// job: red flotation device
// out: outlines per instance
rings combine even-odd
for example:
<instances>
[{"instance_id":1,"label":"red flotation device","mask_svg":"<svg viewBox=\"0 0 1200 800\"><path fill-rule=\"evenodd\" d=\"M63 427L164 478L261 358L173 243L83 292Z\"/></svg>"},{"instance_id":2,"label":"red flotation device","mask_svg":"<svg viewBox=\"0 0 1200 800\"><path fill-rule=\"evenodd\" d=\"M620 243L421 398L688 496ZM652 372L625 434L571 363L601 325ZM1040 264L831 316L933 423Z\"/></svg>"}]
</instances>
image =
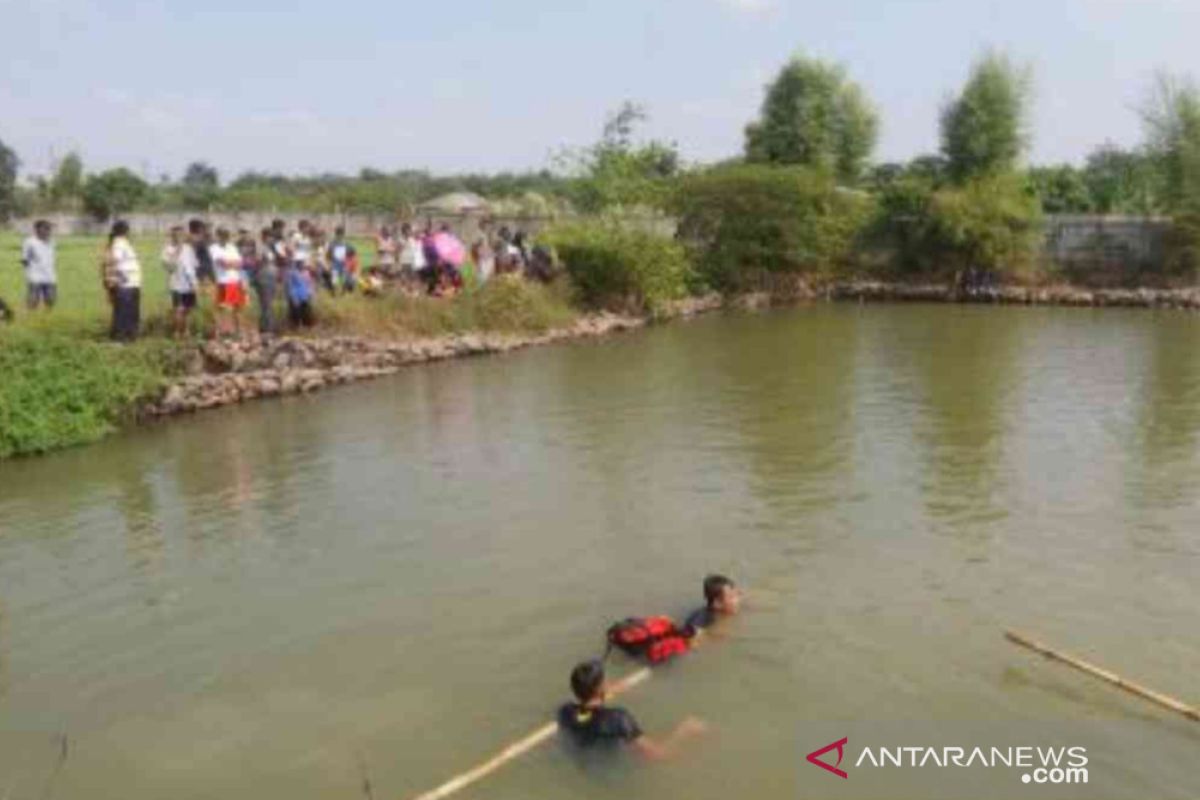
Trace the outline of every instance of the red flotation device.
<instances>
[{"instance_id":1,"label":"red flotation device","mask_svg":"<svg viewBox=\"0 0 1200 800\"><path fill-rule=\"evenodd\" d=\"M607 639L610 647L615 647L636 658L642 658L652 664L659 664L686 652L689 647L688 637L684 631L679 629L671 618L664 616L655 616L642 618L628 618L612 625L607 632Z\"/></svg>"}]
</instances>

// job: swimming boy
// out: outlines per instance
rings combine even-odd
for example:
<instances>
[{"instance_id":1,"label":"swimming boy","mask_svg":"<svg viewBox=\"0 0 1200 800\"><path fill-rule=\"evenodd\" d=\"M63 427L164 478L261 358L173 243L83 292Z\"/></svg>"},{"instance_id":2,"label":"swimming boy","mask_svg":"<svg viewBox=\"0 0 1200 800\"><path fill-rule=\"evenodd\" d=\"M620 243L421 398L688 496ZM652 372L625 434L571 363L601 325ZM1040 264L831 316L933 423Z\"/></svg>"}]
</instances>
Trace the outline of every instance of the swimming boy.
<instances>
[{"instance_id":1,"label":"swimming boy","mask_svg":"<svg viewBox=\"0 0 1200 800\"><path fill-rule=\"evenodd\" d=\"M732 580L723 575L713 574L705 578L703 584L703 592L705 599L705 606L695 611L687 617L684 628L689 637L693 637L711 627L722 618L737 614L740 608L741 594Z\"/></svg>"},{"instance_id":2,"label":"swimming boy","mask_svg":"<svg viewBox=\"0 0 1200 800\"><path fill-rule=\"evenodd\" d=\"M707 725L693 717L685 718L665 740L657 741L646 735L631 714L623 708L605 705L608 690L603 662L596 660L581 663L575 667L570 676L570 684L577 701L564 704L558 712L559 728L569 733L578 744L585 747L613 744L628 743L644 756L656 761L673 755L680 743L707 730Z\"/></svg>"}]
</instances>

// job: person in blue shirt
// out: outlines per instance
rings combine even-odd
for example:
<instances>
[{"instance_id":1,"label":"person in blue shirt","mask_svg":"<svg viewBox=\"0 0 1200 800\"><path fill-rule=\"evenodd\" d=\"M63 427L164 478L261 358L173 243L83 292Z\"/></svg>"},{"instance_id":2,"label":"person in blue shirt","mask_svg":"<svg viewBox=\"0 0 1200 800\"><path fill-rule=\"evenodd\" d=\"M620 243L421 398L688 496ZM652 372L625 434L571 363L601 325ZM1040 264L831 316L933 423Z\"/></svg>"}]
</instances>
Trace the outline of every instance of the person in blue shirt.
<instances>
[{"instance_id":1,"label":"person in blue shirt","mask_svg":"<svg viewBox=\"0 0 1200 800\"><path fill-rule=\"evenodd\" d=\"M311 327L315 322L312 306L313 290L313 280L306 267L294 266L287 270L286 289L290 322L293 327Z\"/></svg>"},{"instance_id":2,"label":"person in blue shirt","mask_svg":"<svg viewBox=\"0 0 1200 800\"><path fill-rule=\"evenodd\" d=\"M338 226L335 230L335 234L327 249L327 255L331 270L332 284L343 291L352 292L355 288L356 277L350 267L351 260L356 256L356 250L346 239L344 226Z\"/></svg>"},{"instance_id":3,"label":"person in blue shirt","mask_svg":"<svg viewBox=\"0 0 1200 800\"><path fill-rule=\"evenodd\" d=\"M646 735L634 717L624 708L605 705L608 691L603 662L598 659L578 664L571 673L570 685L577 702L568 702L561 706L558 713L559 728L568 734L575 743L584 748L625 744L634 747L639 754L651 759L658 760L672 756L683 741L705 732L708 726L697 718L689 717L683 720L669 736L660 741Z\"/></svg>"}]
</instances>

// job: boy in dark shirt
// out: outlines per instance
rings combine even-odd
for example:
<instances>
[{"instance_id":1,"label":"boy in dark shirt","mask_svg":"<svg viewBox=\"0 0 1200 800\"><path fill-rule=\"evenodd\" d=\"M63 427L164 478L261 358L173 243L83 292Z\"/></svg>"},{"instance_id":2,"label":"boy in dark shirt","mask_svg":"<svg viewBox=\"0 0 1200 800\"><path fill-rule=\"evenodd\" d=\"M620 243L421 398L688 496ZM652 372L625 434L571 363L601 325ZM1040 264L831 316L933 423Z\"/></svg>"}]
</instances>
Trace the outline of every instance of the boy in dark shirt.
<instances>
[{"instance_id":1,"label":"boy in dark shirt","mask_svg":"<svg viewBox=\"0 0 1200 800\"><path fill-rule=\"evenodd\" d=\"M645 756L656 760L666 758L673 754L679 743L706 730L705 724L694 717L688 717L662 742L655 741L645 734L631 714L623 708L606 706L607 687L602 660L582 662L571 673L570 684L578 702L564 704L559 710L558 719L560 728L570 733L579 746L588 747L605 744L629 743Z\"/></svg>"},{"instance_id":2,"label":"boy in dark shirt","mask_svg":"<svg viewBox=\"0 0 1200 800\"><path fill-rule=\"evenodd\" d=\"M740 608L741 594L732 580L722 575L714 574L706 577L703 584L703 591L706 605L688 616L684 628L690 638L709 628L721 618L737 614Z\"/></svg>"}]
</instances>

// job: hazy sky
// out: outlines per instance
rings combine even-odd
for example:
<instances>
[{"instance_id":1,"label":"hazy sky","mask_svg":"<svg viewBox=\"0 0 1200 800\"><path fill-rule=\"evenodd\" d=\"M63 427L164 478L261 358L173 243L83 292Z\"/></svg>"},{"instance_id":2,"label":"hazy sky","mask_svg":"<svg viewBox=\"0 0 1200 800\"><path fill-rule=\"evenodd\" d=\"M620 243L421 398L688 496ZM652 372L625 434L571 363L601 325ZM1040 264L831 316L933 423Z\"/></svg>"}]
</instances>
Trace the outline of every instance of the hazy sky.
<instances>
[{"instance_id":1,"label":"hazy sky","mask_svg":"<svg viewBox=\"0 0 1200 800\"><path fill-rule=\"evenodd\" d=\"M963 80L973 58L991 45L1033 65L1036 81L1034 161L1077 161L1105 139L1131 145L1141 138L1135 106L1157 68L1200 75L1200 0L529 0L426 2L374 0L0 0L0 138L18 151L28 172L44 171L51 155L79 149L89 169L125 164L154 177L165 171L177 175L190 160L207 159L227 178L247 169L303 173L420 167L446 171L540 168L557 148L594 141L607 111L626 98L645 103L652 117L646 133L677 141L688 160L715 160L740 151L743 125L758 111L764 83L797 50L843 62L879 105L883 121L878 160L901 159L936 148L938 106Z\"/></svg>"}]
</instances>

